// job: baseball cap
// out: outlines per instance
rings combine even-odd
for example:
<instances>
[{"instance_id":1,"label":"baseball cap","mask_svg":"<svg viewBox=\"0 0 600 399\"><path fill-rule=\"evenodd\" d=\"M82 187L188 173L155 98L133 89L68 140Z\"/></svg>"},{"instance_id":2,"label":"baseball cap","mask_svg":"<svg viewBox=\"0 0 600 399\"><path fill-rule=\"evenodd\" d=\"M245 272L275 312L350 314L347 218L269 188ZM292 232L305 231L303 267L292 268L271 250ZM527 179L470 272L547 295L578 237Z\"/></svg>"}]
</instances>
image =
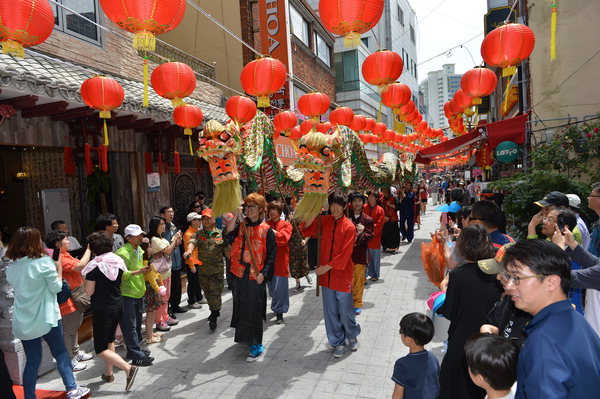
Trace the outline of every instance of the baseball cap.
<instances>
[{"instance_id":1,"label":"baseball cap","mask_svg":"<svg viewBox=\"0 0 600 399\"><path fill-rule=\"evenodd\" d=\"M145 233L138 224L131 224L127 226L126 226L124 230L125 237L126 236L137 236L141 235Z\"/></svg>"},{"instance_id":2,"label":"baseball cap","mask_svg":"<svg viewBox=\"0 0 600 399\"><path fill-rule=\"evenodd\" d=\"M212 209L208 208L206 208L201 212L201 216L204 217L213 217L213 213Z\"/></svg>"},{"instance_id":3,"label":"baseball cap","mask_svg":"<svg viewBox=\"0 0 600 399\"><path fill-rule=\"evenodd\" d=\"M484 273L489 274L497 274L503 272L505 269L505 265L504 258L506 249L515 244L513 243L508 243L499 248L494 258L487 259L478 261L478 266Z\"/></svg>"},{"instance_id":4,"label":"baseball cap","mask_svg":"<svg viewBox=\"0 0 600 399\"><path fill-rule=\"evenodd\" d=\"M557 191L553 191L545 195L543 199L535 202L535 204L541 207L546 207L551 205L556 206L563 206L565 207L569 205L569 201L568 197L564 194Z\"/></svg>"},{"instance_id":5,"label":"baseball cap","mask_svg":"<svg viewBox=\"0 0 600 399\"><path fill-rule=\"evenodd\" d=\"M568 198L569 202L569 206L576 209L580 209L581 201L580 197L578 195L574 194L567 194L566 197Z\"/></svg>"},{"instance_id":6,"label":"baseball cap","mask_svg":"<svg viewBox=\"0 0 600 399\"><path fill-rule=\"evenodd\" d=\"M194 212L189 212L187 216L187 222L191 222L193 220L197 219L201 219L201 217L198 213Z\"/></svg>"},{"instance_id":7,"label":"baseball cap","mask_svg":"<svg viewBox=\"0 0 600 399\"><path fill-rule=\"evenodd\" d=\"M487 197L494 197L494 193L493 190L489 189L483 189L480 195L480 196Z\"/></svg>"}]
</instances>

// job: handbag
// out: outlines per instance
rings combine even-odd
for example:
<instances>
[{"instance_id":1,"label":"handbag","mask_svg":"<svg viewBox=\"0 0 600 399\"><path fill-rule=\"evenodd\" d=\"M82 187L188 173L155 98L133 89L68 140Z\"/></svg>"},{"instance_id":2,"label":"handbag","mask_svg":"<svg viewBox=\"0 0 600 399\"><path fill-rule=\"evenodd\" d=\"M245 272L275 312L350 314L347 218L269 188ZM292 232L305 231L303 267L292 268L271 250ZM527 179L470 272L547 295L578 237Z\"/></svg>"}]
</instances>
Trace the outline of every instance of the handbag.
<instances>
[{"instance_id":1,"label":"handbag","mask_svg":"<svg viewBox=\"0 0 600 399\"><path fill-rule=\"evenodd\" d=\"M170 269L169 260L169 256L166 254L162 253L162 256L153 258L152 262L151 262L157 272L162 274L168 272Z\"/></svg>"},{"instance_id":2,"label":"handbag","mask_svg":"<svg viewBox=\"0 0 600 399\"><path fill-rule=\"evenodd\" d=\"M81 313L85 313L89 309L91 305L91 299L85 291L84 284L81 285L72 290L71 291L71 295L76 307Z\"/></svg>"},{"instance_id":3,"label":"handbag","mask_svg":"<svg viewBox=\"0 0 600 399\"><path fill-rule=\"evenodd\" d=\"M62 304L66 302L71 296L71 291L69 285L65 279L62 279L62 286L61 291L56 294L57 296L57 300L58 304Z\"/></svg>"}]
</instances>

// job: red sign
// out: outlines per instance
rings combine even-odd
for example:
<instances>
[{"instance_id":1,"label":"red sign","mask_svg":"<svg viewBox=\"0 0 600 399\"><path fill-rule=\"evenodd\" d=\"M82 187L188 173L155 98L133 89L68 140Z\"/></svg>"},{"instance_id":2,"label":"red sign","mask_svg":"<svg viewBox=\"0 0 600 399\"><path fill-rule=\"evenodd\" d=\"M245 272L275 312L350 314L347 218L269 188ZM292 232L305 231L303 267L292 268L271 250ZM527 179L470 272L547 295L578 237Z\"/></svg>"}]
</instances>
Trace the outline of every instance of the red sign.
<instances>
[{"instance_id":1,"label":"red sign","mask_svg":"<svg viewBox=\"0 0 600 399\"><path fill-rule=\"evenodd\" d=\"M296 151L290 139L283 136L281 136L273 141L275 154L282 161L285 166L288 166L293 164L296 158Z\"/></svg>"},{"instance_id":2,"label":"red sign","mask_svg":"<svg viewBox=\"0 0 600 399\"><path fill-rule=\"evenodd\" d=\"M287 74L290 71L289 66L287 20L286 0L259 0L259 10L260 32L261 47L263 54L267 54L279 60L285 65ZM272 95L271 100L272 107L263 111L268 115L273 115L279 112L279 108L285 110L290 109L290 95L289 82L286 81L282 89Z\"/></svg>"}]
</instances>

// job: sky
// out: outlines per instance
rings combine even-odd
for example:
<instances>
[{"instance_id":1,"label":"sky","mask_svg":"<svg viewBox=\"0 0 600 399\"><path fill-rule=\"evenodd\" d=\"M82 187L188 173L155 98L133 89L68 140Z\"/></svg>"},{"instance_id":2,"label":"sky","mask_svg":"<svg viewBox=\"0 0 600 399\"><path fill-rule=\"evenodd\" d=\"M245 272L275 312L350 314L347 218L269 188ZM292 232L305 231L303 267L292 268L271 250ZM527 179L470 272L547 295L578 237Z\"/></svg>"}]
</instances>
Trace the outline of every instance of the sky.
<instances>
[{"instance_id":1,"label":"sky","mask_svg":"<svg viewBox=\"0 0 600 399\"><path fill-rule=\"evenodd\" d=\"M416 13L418 34L417 49L418 77L419 83L426 79L428 72L442 69L442 65L455 63L455 73L462 73L481 63L480 47L483 39L483 18L487 10L487 0L408 0ZM469 39L473 39L463 46L466 48L456 48L441 56L437 55L453 47L468 41ZM438 56L430 60L433 56Z\"/></svg>"}]
</instances>

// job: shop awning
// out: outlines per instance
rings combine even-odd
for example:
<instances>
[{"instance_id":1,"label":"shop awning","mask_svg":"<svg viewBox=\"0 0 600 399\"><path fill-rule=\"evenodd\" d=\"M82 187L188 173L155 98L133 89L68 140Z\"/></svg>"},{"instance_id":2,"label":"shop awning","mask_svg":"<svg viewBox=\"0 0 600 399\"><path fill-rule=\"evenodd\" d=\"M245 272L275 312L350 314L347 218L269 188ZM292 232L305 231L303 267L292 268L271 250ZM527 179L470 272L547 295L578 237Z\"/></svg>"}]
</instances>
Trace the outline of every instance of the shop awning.
<instances>
[{"instance_id":1,"label":"shop awning","mask_svg":"<svg viewBox=\"0 0 600 399\"><path fill-rule=\"evenodd\" d=\"M479 128L474 131L461 136L433 146L425 149L418 152L414 162L428 164L435 160L448 154L454 153L461 150L466 149L473 144L477 143L485 138L485 134Z\"/></svg>"},{"instance_id":2,"label":"shop awning","mask_svg":"<svg viewBox=\"0 0 600 399\"><path fill-rule=\"evenodd\" d=\"M512 141L518 144L525 144L526 136L526 124L529 117L529 112L525 114L512 118L479 126L473 131L462 136L441 143L418 152L415 159L416 163L428 164L437 160L441 160L446 155L467 150L473 145L484 139L489 142L491 149L495 148L498 144L504 141Z\"/></svg>"}]
</instances>

